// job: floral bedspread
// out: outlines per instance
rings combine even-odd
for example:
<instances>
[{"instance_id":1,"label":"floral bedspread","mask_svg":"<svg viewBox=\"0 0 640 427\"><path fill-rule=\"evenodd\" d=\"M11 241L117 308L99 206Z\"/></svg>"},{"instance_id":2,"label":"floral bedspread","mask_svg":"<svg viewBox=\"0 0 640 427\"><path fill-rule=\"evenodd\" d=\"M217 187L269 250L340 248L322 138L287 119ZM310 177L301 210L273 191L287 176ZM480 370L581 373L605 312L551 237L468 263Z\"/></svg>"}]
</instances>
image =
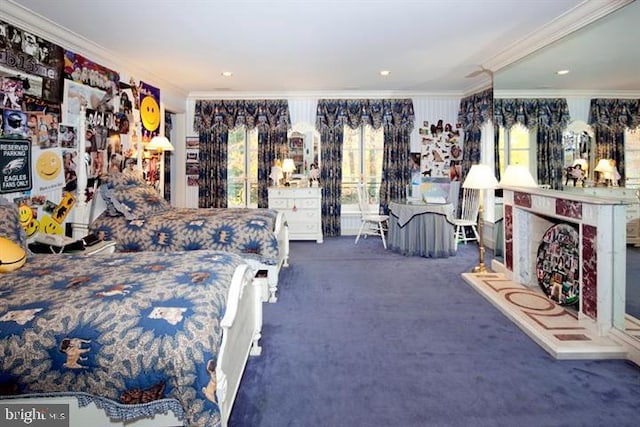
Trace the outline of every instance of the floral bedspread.
<instances>
[{"instance_id":1,"label":"floral bedspread","mask_svg":"<svg viewBox=\"0 0 640 427\"><path fill-rule=\"evenodd\" d=\"M278 239L274 233L277 211L268 209L218 208L207 209L185 208L173 208L166 212L155 214L139 220L129 220L122 216L109 216L105 211L90 224L89 230L106 240L113 240L117 242L116 250L120 252L161 251L184 251L206 249L220 250L239 254L245 257L251 257L265 264L274 265L278 263Z\"/></svg>"},{"instance_id":2,"label":"floral bedspread","mask_svg":"<svg viewBox=\"0 0 640 427\"><path fill-rule=\"evenodd\" d=\"M236 267L244 262L240 256L226 252L199 251L193 252L97 254L93 256L73 255L36 255L17 271L0 275L0 395L49 395L58 393L100 396L100 407L129 419L156 411L166 412L168 403L178 401L189 426L218 426L221 415L215 399L215 366L222 337L220 322L225 313L228 290Z\"/></svg>"}]
</instances>

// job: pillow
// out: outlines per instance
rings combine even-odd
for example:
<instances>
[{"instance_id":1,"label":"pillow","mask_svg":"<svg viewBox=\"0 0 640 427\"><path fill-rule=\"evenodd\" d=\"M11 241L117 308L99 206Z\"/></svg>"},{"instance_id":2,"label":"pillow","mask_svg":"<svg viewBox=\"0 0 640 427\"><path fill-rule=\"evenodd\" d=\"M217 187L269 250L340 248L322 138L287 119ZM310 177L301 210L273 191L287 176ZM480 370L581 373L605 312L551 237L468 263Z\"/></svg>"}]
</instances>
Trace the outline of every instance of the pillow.
<instances>
[{"instance_id":1,"label":"pillow","mask_svg":"<svg viewBox=\"0 0 640 427\"><path fill-rule=\"evenodd\" d=\"M24 265L27 258L27 254L23 247L8 238L0 237L0 273L10 272L18 269Z\"/></svg>"},{"instance_id":2,"label":"pillow","mask_svg":"<svg viewBox=\"0 0 640 427\"><path fill-rule=\"evenodd\" d=\"M17 205L1 197L0 198L0 235L16 243L26 251L27 251L27 239L26 232L20 221L20 214Z\"/></svg>"},{"instance_id":3,"label":"pillow","mask_svg":"<svg viewBox=\"0 0 640 427\"><path fill-rule=\"evenodd\" d=\"M111 173L105 176L101 177L101 185L109 189L117 188L123 186L148 186L148 183L144 179L141 173L137 173L133 171L125 171L123 172L119 172Z\"/></svg>"},{"instance_id":4,"label":"pillow","mask_svg":"<svg viewBox=\"0 0 640 427\"><path fill-rule=\"evenodd\" d=\"M138 186L118 187L107 191L107 196L115 208L129 220L143 219L148 216L165 212L171 209L171 205L153 188L145 184L144 186Z\"/></svg>"}]
</instances>

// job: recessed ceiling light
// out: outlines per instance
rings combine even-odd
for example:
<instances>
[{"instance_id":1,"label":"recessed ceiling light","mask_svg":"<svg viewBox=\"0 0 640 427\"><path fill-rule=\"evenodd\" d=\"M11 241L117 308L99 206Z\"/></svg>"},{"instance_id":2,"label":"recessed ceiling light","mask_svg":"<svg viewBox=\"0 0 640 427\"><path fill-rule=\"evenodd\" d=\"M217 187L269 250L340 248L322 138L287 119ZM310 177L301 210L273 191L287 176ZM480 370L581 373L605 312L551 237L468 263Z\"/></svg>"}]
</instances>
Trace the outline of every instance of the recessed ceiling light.
<instances>
[{"instance_id":1,"label":"recessed ceiling light","mask_svg":"<svg viewBox=\"0 0 640 427\"><path fill-rule=\"evenodd\" d=\"M222 75L222 76L226 77L230 77L234 74L233 73L229 71L225 71L221 73Z\"/></svg>"},{"instance_id":2,"label":"recessed ceiling light","mask_svg":"<svg viewBox=\"0 0 640 427\"><path fill-rule=\"evenodd\" d=\"M565 75L569 73L571 71L567 69L562 69L564 70L560 70L556 72L556 74L561 75Z\"/></svg>"},{"instance_id":3,"label":"recessed ceiling light","mask_svg":"<svg viewBox=\"0 0 640 427\"><path fill-rule=\"evenodd\" d=\"M382 76L388 76L390 75L390 71L386 70L381 70L379 74Z\"/></svg>"}]
</instances>

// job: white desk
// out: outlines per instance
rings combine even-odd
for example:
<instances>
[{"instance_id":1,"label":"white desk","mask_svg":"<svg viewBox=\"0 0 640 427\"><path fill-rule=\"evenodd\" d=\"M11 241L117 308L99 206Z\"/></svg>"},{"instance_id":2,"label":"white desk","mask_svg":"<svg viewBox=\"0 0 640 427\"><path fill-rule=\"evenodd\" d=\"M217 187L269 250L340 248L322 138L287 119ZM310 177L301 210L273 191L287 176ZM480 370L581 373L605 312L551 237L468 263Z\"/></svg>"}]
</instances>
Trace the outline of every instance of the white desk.
<instances>
[{"instance_id":1,"label":"white desk","mask_svg":"<svg viewBox=\"0 0 640 427\"><path fill-rule=\"evenodd\" d=\"M456 252L454 233L454 226L449 220L453 218L453 204L439 204L409 203L405 201L400 202L393 202L389 203L390 216L389 220L388 243L389 249L407 256L419 256L436 258L454 256Z\"/></svg>"}]
</instances>

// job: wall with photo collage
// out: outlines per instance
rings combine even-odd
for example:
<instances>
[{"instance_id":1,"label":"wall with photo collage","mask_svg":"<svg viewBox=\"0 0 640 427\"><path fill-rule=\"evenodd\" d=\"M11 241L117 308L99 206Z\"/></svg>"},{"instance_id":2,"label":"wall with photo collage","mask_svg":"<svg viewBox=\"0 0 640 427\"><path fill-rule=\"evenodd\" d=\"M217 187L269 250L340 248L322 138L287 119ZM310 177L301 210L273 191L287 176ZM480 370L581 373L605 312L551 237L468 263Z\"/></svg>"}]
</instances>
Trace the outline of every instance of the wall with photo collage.
<instances>
[{"instance_id":1,"label":"wall with photo collage","mask_svg":"<svg viewBox=\"0 0 640 427\"><path fill-rule=\"evenodd\" d=\"M460 181L462 154L462 144L463 140L461 126L457 124L445 123L441 119L434 122L424 121L419 129L421 152L412 154L412 185L411 196L420 198L425 196L449 199L449 188L451 181Z\"/></svg>"},{"instance_id":2,"label":"wall with photo collage","mask_svg":"<svg viewBox=\"0 0 640 427\"><path fill-rule=\"evenodd\" d=\"M30 141L31 164L24 166L33 182L31 190L3 194L3 197L31 207L35 217L47 216L43 205L55 205L63 199L63 194L74 192L77 187L77 167L87 161L88 168L87 200L91 200L95 183L102 174L137 167L139 139L143 144L159 133L160 121L160 91L156 87L132 79L127 83L120 81L119 73L4 21L0 21L0 47L3 53L0 57L0 137ZM78 125L82 107L85 111L85 147L79 147ZM43 164L52 165L52 175L41 170ZM85 159L78 159L78 154L84 152ZM141 105L145 107L145 114L140 114Z\"/></svg>"}]
</instances>

